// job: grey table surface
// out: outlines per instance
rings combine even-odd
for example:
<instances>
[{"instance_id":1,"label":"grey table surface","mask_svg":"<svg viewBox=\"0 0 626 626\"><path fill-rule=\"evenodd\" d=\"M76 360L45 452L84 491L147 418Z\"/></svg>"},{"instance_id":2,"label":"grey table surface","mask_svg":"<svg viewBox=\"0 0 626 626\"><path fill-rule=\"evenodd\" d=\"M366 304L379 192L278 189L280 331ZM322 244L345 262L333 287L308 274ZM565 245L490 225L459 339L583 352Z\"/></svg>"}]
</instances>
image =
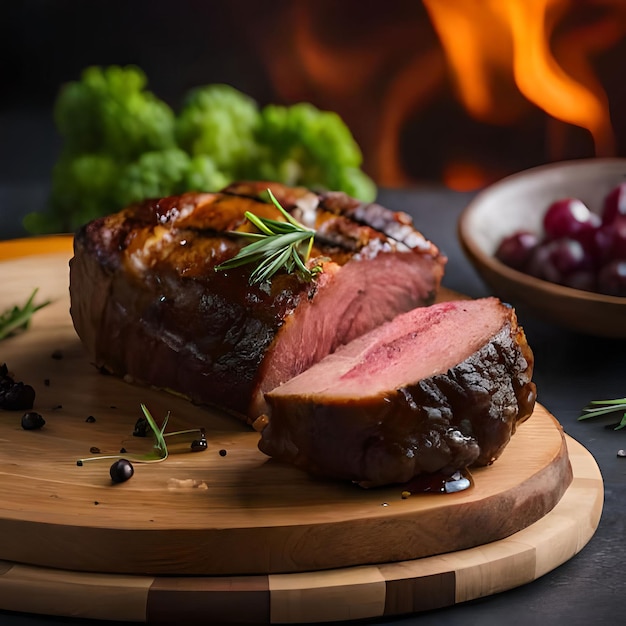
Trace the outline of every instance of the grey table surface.
<instances>
[{"instance_id":1,"label":"grey table surface","mask_svg":"<svg viewBox=\"0 0 626 626\"><path fill-rule=\"evenodd\" d=\"M622 573L626 556L626 458L617 457L617 450L626 447L626 431L616 431L606 428L607 421L582 422L577 420L581 408L592 399L626 397L626 341L598 338L574 333L544 322L525 311L517 310L535 355L535 375L539 400L561 423L566 433L582 444L596 459L603 476L605 501L601 520L595 534L578 555L532 583L492 596L442 609L388 620L376 619L375 624L400 626L491 625L525 626L533 624L581 626L624 623L624 593L626 589ZM473 195L437 188L380 190L379 202L395 210L405 211L412 215L418 228L444 251L449 259L443 285L473 297L488 295L489 291L464 256L457 239L457 220ZM46 185L21 181L11 184L0 183L0 239L25 236L20 219L27 211L38 210L44 206L47 192ZM101 621L0 612L0 624L11 626L50 626L54 624L81 626L95 626L105 624Z\"/></svg>"}]
</instances>

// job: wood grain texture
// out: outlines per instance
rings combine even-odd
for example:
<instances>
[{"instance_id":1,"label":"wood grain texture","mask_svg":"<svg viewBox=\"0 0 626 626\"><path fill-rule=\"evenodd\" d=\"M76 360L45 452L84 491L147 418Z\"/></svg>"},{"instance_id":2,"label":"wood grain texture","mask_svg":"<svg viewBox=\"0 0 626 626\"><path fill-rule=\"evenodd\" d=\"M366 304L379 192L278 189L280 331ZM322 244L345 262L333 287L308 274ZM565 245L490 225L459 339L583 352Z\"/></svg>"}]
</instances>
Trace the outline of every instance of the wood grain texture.
<instances>
[{"instance_id":1,"label":"wood grain texture","mask_svg":"<svg viewBox=\"0 0 626 626\"><path fill-rule=\"evenodd\" d=\"M3 342L3 357L16 379L33 385L37 391L35 407L47 421L40 431L23 431L19 425L19 415L0 421L0 488L4 494L0 507L0 535L14 539L0 546L0 559L28 564L104 573L223 575L290 573L413 559L471 547L506 537L538 520L556 505L572 478L561 426L540 406L512 440L502 457L492 466L473 471L474 487L464 492L444 496L431 494L402 498L400 486L365 490L350 484L314 478L294 468L272 461L257 449L258 434L235 420L167 393L131 385L115 377L102 375L90 364L70 322L66 255L54 253L23 257L3 263L6 286L1 298L18 301L35 286L54 303L37 313L28 332ZM131 435L143 401L159 421L171 410L170 429L206 427L209 447L205 453L173 453L163 464L135 465L135 476L126 483L112 486L108 471L111 461L97 461L77 468L76 460L91 455L90 448L97 447L102 454L116 454L123 446L129 453L147 443Z\"/></svg>"},{"instance_id":2,"label":"wood grain texture","mask_svg":"<svg viewBox=\"0 0 626 626\"><path fill-rule=\"evenodd\" d=\"M35 287L54 303L37 313L28 332L3 342L1 356L17 379L33 385L37 391L35 407L47 420L41 431L23 431L19 424L20 413L2 412L0 428L0 608L99 619L233 623L289 623L342 621L419 612L460 602L529 582L572 557L593 535L603 507L602 479L593 458L582 446L565 437L559 424L541 405L516 434L500 459L493 466L473 472L474 487L458 494L402 497L400 486L366 491L349 484L317 479L266 458L256 447L258 435L233 419L164 392L138 387L98 373L88 360L70 322L68 291L69 238L58 238L48 253L47 240L26 240L7 252L0 243L3 278L0 309L24 301ZM135 476L125 484L111 485L108 460L77 467L76 461L96 445L105 454L141 447L143 441L130 436L143 401L158 420L171 410L170 429L206 427L209 449L203 453L173 451L165 463L135 466ZM32 585L45 590L33 604Z\"/></svg>"},{"instance_id":3,"label":"wood grain texture","mask_svg":"<svg viewBox=\"0 0 626 626\"><path fill-rule=\"evenodd\" d=\"M583 549L594 533L601 518L604 497L602 477L595 461L586 449L573 439L566 437L573 473L573 480L558 504L537 522L506 538L466 550L402 562L303 573L253 576L136 576L74 572L0 561L0 609L94 619L155 623L216 624L272 624L352 621L363 618L394 617L434 610L497 593L529 583L562 564ZM43 591L33 595L33 587Z\"/></svg>"}]
</instances>

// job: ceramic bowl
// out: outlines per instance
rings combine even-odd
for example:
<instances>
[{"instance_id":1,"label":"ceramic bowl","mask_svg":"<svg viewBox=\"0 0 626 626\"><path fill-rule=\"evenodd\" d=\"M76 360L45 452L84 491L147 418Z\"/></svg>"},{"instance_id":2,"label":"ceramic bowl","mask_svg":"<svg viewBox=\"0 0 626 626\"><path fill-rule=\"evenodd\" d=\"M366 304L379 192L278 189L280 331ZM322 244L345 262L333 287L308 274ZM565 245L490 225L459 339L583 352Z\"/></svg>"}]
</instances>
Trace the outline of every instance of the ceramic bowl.
<instances>
[{"instance_id":1,"label":"ceramic bowl","mask_svg":"<svg viewBox=\"0 0 626 626\"><path fill-rule=\"evenodd\" d=\"M559 285L517 271L498 261L493 255L502 238L520 229L527 229L542 234L542 217L550 202L565 197L576 197L584 201L590 209L599 212L605 195L619 183L626 181L626 159L602 159L598 158L567 161L532 168L507 177L480 191L462 212L458 224L458 234L462 249L492 293L519 309L518 316L525 311L552 323L574 331L592 335L616 338L626 338L626 297L609 296Z\"/></svg>"}]
</instances>

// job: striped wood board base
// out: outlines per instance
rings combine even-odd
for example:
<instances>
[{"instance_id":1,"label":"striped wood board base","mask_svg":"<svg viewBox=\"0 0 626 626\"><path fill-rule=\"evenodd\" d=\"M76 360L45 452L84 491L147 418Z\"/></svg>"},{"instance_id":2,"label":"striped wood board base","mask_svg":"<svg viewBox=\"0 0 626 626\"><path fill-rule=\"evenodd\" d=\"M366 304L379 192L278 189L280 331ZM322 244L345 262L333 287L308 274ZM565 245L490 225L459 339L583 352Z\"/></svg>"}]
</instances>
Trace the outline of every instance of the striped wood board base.
<instances>
[{"instance_id":1,"label":"striped wood board base","mask_svg":"<svg viewBox=\"0 0 626 626\"><path fill-rule=\"evenodd\" d=\"M0 609L41 614L124 621L185 623L262 624L339 622L369 618L407 615L449 606L504 591L531 582L562 564L580 551L594 534L600 519L603 501L603 482L595 460L583 446L568 437L567 442L574 478L566 492L554 509L537 522L507 538L470 549L416 560L304 573L251 576L185 577L113 575L58 570L0 562Z\"/></svg>"}]
</instances>

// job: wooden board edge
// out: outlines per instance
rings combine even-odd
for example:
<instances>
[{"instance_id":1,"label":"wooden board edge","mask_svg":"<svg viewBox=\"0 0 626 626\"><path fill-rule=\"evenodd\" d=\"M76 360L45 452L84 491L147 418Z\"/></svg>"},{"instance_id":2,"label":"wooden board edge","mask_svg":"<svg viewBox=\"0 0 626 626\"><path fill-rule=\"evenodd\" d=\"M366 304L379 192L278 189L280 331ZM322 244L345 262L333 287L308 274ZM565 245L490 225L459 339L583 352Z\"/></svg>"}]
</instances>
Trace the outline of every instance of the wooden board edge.
<instances>
[{"instance_id":1,"label":"wooden board edge","mask_svg":"<svg viewBox=\"0 0 626 626\"><path fill-rule=\"evenodd\" d=\"M55 253L63 253L69 257L73 254L73 236L69 234L59 234L28 238L22 238L0 241L0 261L13 259L22 257Z\"/></svg>"},{"instance_id":2,"label":"wooden board edge","mask_svg":"<svg viewBox=\"0 0 626 626\"><path fill-rule=\"evenodd\" d=\"M564 433L555 418L540 404L532 420L526 423L524 429L532 428L535 419L540 432L550 432L550 460L534 468L533 473L502 490L488 491L479 499L463 493L449 495L448 505L412 509L399 506L392 512L393 501L383 509L391 514L343 519L333 523L323 517L320 524L299 517L299 527L282 526L282 516L271 524L252 525L248 528L218 526L210 528L185 527L180 517L177 526L151 530L148 523L133 528L133 533L141 538L140 543L116 526L111 528L85 525L85 515L78 517L83 523L55 523L44 514L36 522L19 516L0 520L2 534L14 540L3 544L1 558L6 561L50 568L106 574L165 576L175 575L208 576L264 575L328 570L426 558L444 552L459 551L503 539L536 522L557 504L571 483L572 471ZM496 476L503 466L500 462L492 468L485 468L486 476ZM367 512L381 507L382 501L375 493ZM290 541L306 536L306 541L297 540L296 549L289 551ZM215 555L214 559L197 559L200 553ZM41 488L30 496L35 498L43 492ZM488 515L487 511L498 511L497 516ZM166 559L163 546L170 550ZM400 491L394 494L400 503ZM533 427L528 433L539 434Z\"/></svg>"},{"instance_id":3,"label":"wooden board edge","mask_svg":"<svg viewBox=\"0 0 626 626\"><path fill-rule=\"evenodd\" d=\"M603 479L594 458L582 445L566 435L574 478L558 504L540 520L507 538L458 552L404 562L304 573L261 576L171 577L127 576L65 571L0 562L0 610L104 620L152 622L156 617L160 622L270 624L355 621L359 619L402 616L445 607L504 591L529 583L561 565L583 549L595 532L600 521L604 498ZM33 594L33 585L39 590Z\"/></svg>"}]
</instances>

